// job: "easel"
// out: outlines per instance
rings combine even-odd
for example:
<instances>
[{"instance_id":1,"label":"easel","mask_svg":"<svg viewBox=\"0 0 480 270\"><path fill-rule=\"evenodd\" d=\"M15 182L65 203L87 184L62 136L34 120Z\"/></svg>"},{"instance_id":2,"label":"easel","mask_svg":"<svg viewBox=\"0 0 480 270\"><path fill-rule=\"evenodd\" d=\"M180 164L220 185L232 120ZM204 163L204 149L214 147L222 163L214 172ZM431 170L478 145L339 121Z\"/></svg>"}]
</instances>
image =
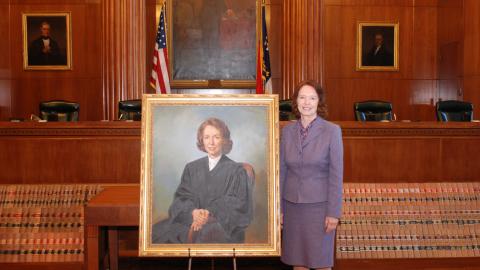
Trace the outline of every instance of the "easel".
<instances>
[{"instance_id":1,"label":"easel","mask_svg":"<svg viewBox=\"0 0 480 270\"><path fill-rule=\"evenodd\" d=\"M188 265L188 270L191 270L193 256L192 258L191 254L191 250L192 249L188 248L188 258L189 256ZM233 258L232 256L233 264L233 270L237 270L236 257L235 248L233 248ZM211 270L214 270L215 268L215 262L213 256L211 259Z\"/></svg>"}]
</instances>

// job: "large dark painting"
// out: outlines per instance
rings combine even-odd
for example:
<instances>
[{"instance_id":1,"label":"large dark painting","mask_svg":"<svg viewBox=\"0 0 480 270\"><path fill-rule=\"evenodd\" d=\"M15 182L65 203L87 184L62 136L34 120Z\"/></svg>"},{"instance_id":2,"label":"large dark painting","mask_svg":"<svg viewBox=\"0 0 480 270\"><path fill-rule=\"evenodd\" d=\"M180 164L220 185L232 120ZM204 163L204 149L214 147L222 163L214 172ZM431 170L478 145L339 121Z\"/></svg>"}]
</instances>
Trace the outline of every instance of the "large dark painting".
<instances>
[{"instance_id":1,"label":"large dark painting","mask_svg":"<svg viewBox=\"0 0 480 270\"><path fill-rule=\"evenodd\" d=\"M173 80L193 81L198 80L255 80L256 72L256 58L257 20L259 12L257 0L245 0L241 1L225 0L169 0L168 11L170 22L168 28L170 40L171 67Z\"/></svg>"}]
</instances>

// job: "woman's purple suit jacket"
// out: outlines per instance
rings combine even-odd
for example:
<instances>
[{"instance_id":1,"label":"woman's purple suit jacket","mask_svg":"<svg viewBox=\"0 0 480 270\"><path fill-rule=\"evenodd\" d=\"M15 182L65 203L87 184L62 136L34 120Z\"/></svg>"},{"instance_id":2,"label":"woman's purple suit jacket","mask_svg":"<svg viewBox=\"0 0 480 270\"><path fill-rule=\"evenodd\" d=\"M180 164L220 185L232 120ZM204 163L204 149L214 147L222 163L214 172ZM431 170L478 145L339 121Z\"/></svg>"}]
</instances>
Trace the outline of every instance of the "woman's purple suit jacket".
<instances>
[{"instance_id":1,"label":"woman's purple suit jacket","mask_svg":"<svg viewBox=\"0 0 480 270\"><path fill-rule=\"evenodd\" d=\"M283 128L282 133L280 151L280 186L282 199L295 203L306 203L327 202L327 216L340 218L341 214L342 198L343 172L343 147L341 130L339 126L318 117L312 124L303 143L302 144L300 136L301 122L299 121L289 124Z\"/></svg>"}]
</instances>

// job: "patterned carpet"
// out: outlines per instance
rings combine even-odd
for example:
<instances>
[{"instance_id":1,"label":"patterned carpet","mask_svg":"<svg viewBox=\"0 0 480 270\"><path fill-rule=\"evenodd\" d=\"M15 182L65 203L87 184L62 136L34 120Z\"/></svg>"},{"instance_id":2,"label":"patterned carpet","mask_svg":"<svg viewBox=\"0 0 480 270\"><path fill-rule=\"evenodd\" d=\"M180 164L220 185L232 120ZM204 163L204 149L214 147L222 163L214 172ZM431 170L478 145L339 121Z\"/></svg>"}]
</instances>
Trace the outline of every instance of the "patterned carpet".
<instances>
[{"instance_id":1,"label":"patterned carpet","mask_svg":"<svg viewBox=\"0 0 480 270\"><path fill-rule=\"evenodd\" d=\"M480 183L445 183L359 184L345 183L344 188L344 214L337 232L336 253L337 258L354 258L358 259L377 258L429 258L452 257L480 257Z\"/></svg>"},{"instance_id":2,"label":"patterned carpet","mask_svg":"<svg viewBox=\"0 0 480 270\"><path fill-rule=\"evenodd\" d=\"M84 211L83 207L87 201L97 194L102 189L97 185L6 185L0 187L0 262L82 262L84 254L84 230L83 223Z\"/></svg>"}]
</instances>

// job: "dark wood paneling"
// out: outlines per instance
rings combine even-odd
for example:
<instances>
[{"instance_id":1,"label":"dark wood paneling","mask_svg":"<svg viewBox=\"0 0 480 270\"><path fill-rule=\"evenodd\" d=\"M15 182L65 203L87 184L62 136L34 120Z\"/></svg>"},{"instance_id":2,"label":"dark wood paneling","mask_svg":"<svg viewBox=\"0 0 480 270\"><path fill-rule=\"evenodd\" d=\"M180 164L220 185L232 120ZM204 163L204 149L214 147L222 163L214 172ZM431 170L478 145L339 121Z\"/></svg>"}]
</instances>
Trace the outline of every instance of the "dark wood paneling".
<instances>
[{"instance_id":1,"label":"dark wood paneling","mask_svg":"<svg viewBox=\"0 0 480 270\"><path fill-rule=\"evenodd\" d=\"M299 82L306 79L310 79L322 81L323 43L322 36L322 5L323 1L311 0L285 0L283 3L283 34L282 69L283 88L279 98L283 99L290 98L293 93L295 85Z\"/></svg>"},{"instance_id":2,"label":"dark wood paneling","mask_svg":"<svg viewBox=\"0 0 480 270\"><path fill-rule=\"evenodd\" d=\"M464 41L465 45L464 50L465 59L464 60L464 74L466 77L471 76L480 75L480 8L480 1L472 0L464 0L465 5L464 9L465 17Z\"/></svg>"},{"instance_id":3,"label":"dark wood paneling","mask_svg":"<svg viewBox=\"0 0 480 270\"><path fill-rule=\"evenodd\" d=\"M101 66L98 61L101 54L100 49L101 42L100 37L99 25L101 25L101 19L97 4L84 4L74 3L61 5L52 0L50 4L40 5L32 5L31 3L11 5L12 15L11 25L12 31L12 44L23 44L22 21L22 13L63 12L70 12L72 30L71 34L72 42L72 70L66 71L41 71L23 70L23 50L22 46L12 46L12 60L11 64L12 72L12 78L35 81L40 78L56 78L65 80L69 80L75 78L83 78L100 77ZM60 91L63 89L59 85Z\"/></svg>"},{"instance_id":4,"label":"dark wood paneling","mask_svg":"<svg viewBox=\"0 0 480 270\"><path fill-rule=\"evenodd\" d=\"M146 4L145 6L146 26L146 52L145 56L146 58L146 62L145 83L146 81L145 93L154 93L155 91L149 84L150 80L151 72L153 65L153 54L155 46L155 41L157 30L158 24L157 26L157 21L156 6L157 8L156 0L145 0Z\"/></svg>"},{"instance_id":5,"label":"dark wood paneling","mask_svg":"<svg viewBox=\"0 0 480 270\"><path fill-rule=\"evenodd\" d=\"M266 9L267 13L266 20L268 32L269 46L270 58L271 62L272 82L272 87L273 93L280 94L282 93L283 86L282 83L282 51L283 31L279 31L283 28L283 0L270 0L266 2Z\"/></svg>"},{"instance_id":6,"label":"dark wood paneling","mask_svg":"<svg viewBox=\"0 0 480 270\"><path fill-rule=\"evenodd\" d=\"M327 104L329 107L329 120L343 119L354 120L353 106L354 102L375 99L390 101L393 105L393 110L396 115L398 120L410 120L414 121L427 120L435 120L434 114L433 99L436 95L436 80L425 80L375 79L358 79L354 78L348 79L343 79L327 79L325 85L327 96Z\"/></svg>"},{"instance_id":7,"label":"dark wood paneling","mask_svg":"<svg viewBox=\"0 0 480 270\"><path fill-rule=\"evenodd\" d=\"M463 93L461 90L463 86L463 80L462 76L463 70L462 66L463 62L463 1L449 0L441 0L438 6L438 62L438 92L438 96L435 102L439 100L459 100L463 99Z\"/></svg>"},{"instance_id":8,"label":"dark wood paneling","mask_svg":"<svg viewBox=\"0 0 480 270\"><path fill-rule=\"evenodd\" d=\"M98 120L102 119L102 113L103 109L102 102L102 94L101 90L102 83L100 78L72 78L68 79L55 77L53 73L41 72L45 74L45 78L40 76L34 79L18 79L12 81L12 87L15 91L12 96L12 104L14 104L12 113L15 117L19 117L29 119L30 114L39 114L39 102L44 100L63 99L78 102L80 106L79 120Z\"/></svg>"},{"instance_id":9,"label":"dark wood paneling","mask_svg":"<svg viewBox=\"0 0 480 270\"><path fill-rule=\"evenodd\" d=\"M8 78L9 71L10 65L10 54L3 54L10 51L10 9L8 1L2 1L0 4L0 18L2 18L0 21L0 36L2 36L2 41L0 44L0 52L2 52L0 59L0 79Z\"/></svg>"},{"instance_id":10,"label":"dark wood paneling","mask_svg":"<svg viewBox=\"0 0 480 270\"><path fill-rule=\"evenodd\" d=\"M145 69L146 65L146 50L145 1L133 1L101 0L102 20L102 72L105 109L104 119L116 119L118 111L117 105L119 100L136 99L140 98L146 87Z\"/></svg>"},{"instance_id":11,"label":"dark wood paneling","mask_svg":"<svg viewBox=\"0 0 480 270\"><path fill-rule=\"evenodd\" d=\"M10 43L16 45L10 47L11 61L9 65L11 71L9 75L11 82L11 113L12 117L28 118L32 112L38 115L38 105L42 100L61 99L80 102L80 119L98 120L102 119L102 110L103 106L102 97L101 68L98 60L101 54L100 47L100 31L98 31L101 21L98 1L44 1L12 1L9 7L11 14L10 26L11 34ZM35 12L53 12L70 12L72 25L72 70L62 71L36 71L23 69L23 60L22 13Z\"/></svg>"},{"instance_id":12,"label":"dark wood paneling","mask_svg":"<svg viewBox=\"0 0 480 270\"><path fill-rule=\"evenodd\" d=\"M411 62L407 60L408 61L403 62L407 65L411 65L412 70L411 77L413 79L436 79L437 77L437 27L437 10L436 6L417 6L414 8L413 21L413 33L410 33L409 29L403 29L403 25L401 31L405 34L401 36L414 35L406 40L402 38L401 42L402 46L409 47L404 45L405 42L412 40L411 48L412 52Z\"/></svg>"},{"instance_id":13,"label":"dark wood paneling","mask_svg":"<svg viewBox=\"0 0 480 270\"><path fill-rule=\"evenodd\" d=\"M463 90L464 94L464 100L474 103L474 116L478 119L480 116L480 1L472 0L464 0L464 14L465 19L464 42L464 86Z\"/></svg>"},{"instance_id":14,"label":"dark wood paneling","mask_svg":"<svg viewBox=\"0 0 480 270\"><path fill-rule=\"evenodd\" d=\"M325 86L327 93L327 102L330 108L330 120L353 120L353 102L371 99L378 99L392 102L398 119L421 120L434 120L432 106L438 95L437 66L437 50L436 46L437 34L437 10L436 1L325 1L324 25L325 39L325 60L324 64L325 78ZM357 23L360 21L398 22L400 31L399 65L400 69L394 72L356 71Z\"/></svg>"},{"instance_id":15,"label":"dark wood paneling","mask_svg":"<svg viewBox=\"0 0 480 270\"><path fill-rule=\"evenodd\" d=\"M8 119L11 115L11 83L10 78L11 74L10 63L11 56L10 51L10 44L11 38L10 34L11 30L10 25L10 10L9 5L7 1L2 1L0 4L0 35L2 38L2 42L0 42L0 109L0 121L3 119Z\"/></svg>"},{"instance_id":16,"label":"dark wood paneling","mask_svg":"<svg viewBox=\"0 0 480 270\"><path fill-rule=\"evenodd\" d=\"M384 79L410 78L412 62L412 48L413 28L413 7L402 7L368 6L362 5L363 1L358 1L358 6L341 6L335 5L331 6L325 5L325 26L323 30L325 37L325 61L324 66L326 79L335 78L340 78L348 80L353 78ZM397 72L384 72L356 71L357 24L359 21L366 22L398 22L400 26L400 35L399 62L400 70Z\"/></svg>"},{"instance_id":17,"label":"dark wood paneling","mask_svg":"<svg viewBox=\"0 0 480 270\"><path fill-rule=\"evenodd\" d=\"M33 112L37 112L39 102L49 99L64 99L81 103L81 120L116 119L117 101L125 99L140 98L146 87L146 52L145 1L79 0L46 0L36 1L32 0L12 1L2 4L0 24L2 31L10 31L1 36L9 37L8 42L2 42L2 51L8 52L9 57L0 59L0 78L13 80L11 83L3 83L0 98L0 120L6 120L9 116L20 117L27 117ZM23 56L22 16L22 12L53 12L70 12L72 24L72 70L62 71L23 71Z\"/></svg>"},{"instance_id":18,"label":"dark wood paneling","mask_svg":"<svg viewBox=\"0 0 480 270\"><path fill-rule=\"evenodd\" d=\"M473 76L465 77L464 80L464 100L470 102L474 103L474 119L480 119L480 75L476 75L478 76Z\"/></svg>"},{"instance_id":19,"label":"dark wood paneling","mask_svg":"<svg viewBox=\"0 0 480 270\"><path fill-rule=\"evenodd\" d=\"M8 119L11 115L11 81L9 80L0 80L0 121L3 119Z\"/></svg>"},{"instance_id":20,"label":"dark wood paneling","mask_svg":"<svg viewBox=\"0 0 480 270\"><path fill-rule=\"evenodd\" d=\"M433 105L440 99L462 99L464 91L463 66L465 66L465 77L469 73L477 77L480 64L478 35L480 35L478 16L480 2L471 0L462 1L450 0L419 0L415 1L391 0L324 0L322 16L324 43L324 61L323 65L324 85L327 91L332 120L352 120L351 105L358 97L362 99L368 98L377 99L392 97L397 111L401 112L402 119L432 120ZM400 22L399 72L359 72L355 71L356 39L356 25L358 21L387 21ZM283 59L284 66L292 66L293 72L284 71L284 85L288 85L290 78L305 68L305 63L289 65L287 60ZM365 82L352 93L352 88L345 89L337 86L346 86L355 84L359 78L372 81L371 83ZM465 88L470 100L479 100L475 97L480 94L477 90ZM299 29L307 27L298 20L291 20L290 29ZM285 95L291 95L292 87L284 87ZM393 93L385 88L392 89L401 88L400 92ZM386 84L376 85L378 80L387 80ZM407 80L409 83L400 83L398 79ZM289 48L289 41L285 40L285 48ZM301 60L302 51L296 53ZM383 89L380 94L375 90L379 88ZM463 65L464 54L467 62ZM290 21L286 16L285 21ZM284 53L285 58L289 53ZM403 87L398 87L399 82Z\"/></svg>"},{"instance_id":21,"label":"dark wood paneling","mask_svg":"<svg viewBox=\"0 0 480 270\"><path fill-rule=\"evenodd\" d=\"M268 0L267 5L267 21L269 33L274 93L279 93L281 99L291 97L295 83L307 78L321 81L328 93L327 99L331 109L331 120L352 120L352 102L367 98L379 99L390 98L401 119L431 120L432 105L439 99L463 99L479 104L480 96L476 79L480 74L480 2L475 0L285 0ZM118 100L140 97L142 91L151 92L147 84L150 74L152 53L156 30L155 15L156 0L128 1L98 0L12 0L0 2L0 33L8 41L0 43L0 51L9 57L0 57L0 120L6 120L9 116L26 117L33 111L37 111L39 101L49 98L69 99L81 102L82 120L115 119ZM21 12L53 11L72 12L73 54L73 71L24 71L22 64L22 45ZM400 23L400 70L396 72L359 72L355 70L356 38L356 25L358 21L391 21ZM480 114L480 106L476 106L475 115ZM360 79L362 87L356 86ZM93 81L88 84L82 81Z\"/></svg>"},{"instance_id":22,"label":"dark wood paneling","mask_svg":"<svg viewBox=\"0 0 480 270\"><path fill-rule=\"evenodd\" d=\"M381 7L400 6L412 6L415 1L416 0L324 0L325 4L328 5L335 6L333 5L344 6L377 6Z\"/></svg>"}]
</instances>

